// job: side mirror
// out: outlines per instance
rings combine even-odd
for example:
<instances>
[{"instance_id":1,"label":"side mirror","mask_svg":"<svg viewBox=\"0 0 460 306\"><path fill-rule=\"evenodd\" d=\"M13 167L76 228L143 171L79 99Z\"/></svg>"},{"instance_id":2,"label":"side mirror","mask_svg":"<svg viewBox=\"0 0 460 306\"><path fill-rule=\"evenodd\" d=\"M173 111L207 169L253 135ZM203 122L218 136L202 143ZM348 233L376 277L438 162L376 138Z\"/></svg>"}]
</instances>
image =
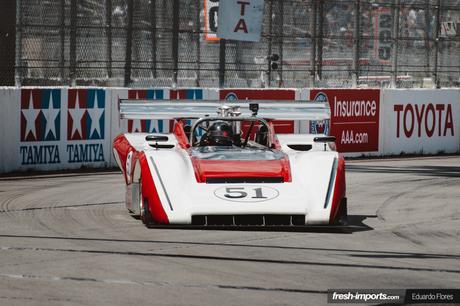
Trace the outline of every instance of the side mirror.
<instances>
[{"instance_id":1,"label":"side mirror","mask_svg":"<svg viewBox=\"0 0 460 306\"><path fill-rule=\"evenodd\" d=\"M325 136L323 137L316 137L314 138L314 142L325 143L334 142L336 141L336 137L334 136Z\"/></svg>"},{"instance_id":2,"label":"side mirror","mask_svg":"<svg viewBox=\"0 0 460 306\"><path fill-rule=\"evenodd\" d=\"M334 151L335 151L335 145L336 137L334 136L326 136L322 137L315 137L313 140L318 143L324 143L324 150L325 152L327 148L327 144L329 144L330 148Z\"/></svg>"}]
</instances>

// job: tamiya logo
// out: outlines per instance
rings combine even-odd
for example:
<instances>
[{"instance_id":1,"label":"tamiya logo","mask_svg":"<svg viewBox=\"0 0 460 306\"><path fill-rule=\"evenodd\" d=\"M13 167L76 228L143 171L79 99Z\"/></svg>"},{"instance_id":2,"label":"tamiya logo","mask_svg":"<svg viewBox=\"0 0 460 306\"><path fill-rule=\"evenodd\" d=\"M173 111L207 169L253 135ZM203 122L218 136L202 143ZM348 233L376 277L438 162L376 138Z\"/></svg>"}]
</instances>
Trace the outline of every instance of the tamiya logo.
<instances>
[{"instance_id":1,"label":"tamiya logo","mask_svg":"<svg viewBox=\"0 0 460 306\"><path fill-rule=\"evenodd\" d=\"M313 134L322 134L329 135L329 128L330 120L322 120L318 121L310 121L310 133ZM322 92L319 92L315 97L314 101L317 102L321 102L328 103L328 98L326 94Z\"/></svg>"},{"instance_id":2,"label":"tamiya logo","mask_svg":"<svg viewBox=\"0 0 460 306\"><path fill-rule=\"evenodd\" d=\"M232 92L230 93L228 93L225 98L225 100L231 101L238 100L238 98L237 94L236 94Z\"/></svg>"},{"instance_id":3,"label":"tamiya logo","mask_svg":"<svg viewBox=\"0 0 460 306\"><path fill-rule=\"evenodd\" d=\"M61 100L61 89L23 89L21 92L21 141L24 142L47 141L56 141L60 140L60 122Z\"/></svg>"},{"instance_id":4,"label":"tamiya logo","mask_svg":"<svg viewBox=\"0 0 460 306\"><path fill-rule=\"evenodd\" d=\"M128 132L131 133L135 132L152 133L164 133L169 131L169 120L128 120ZM154 90L128 90L128 98L135 100L164 100L164 89L156 89Z\"/></svg>"},{"instance_id":5,"label":"tamiya logo","mask_svg":"<svg viewBox=\"0 0 460 306\"><path fill-rule=\"evenodd\" d=\"M105 115L105 90L101 89L70 89L68 92L68 115L67 138L69 140L95 140L104 139Z\"/></svg>"}]
</instances>

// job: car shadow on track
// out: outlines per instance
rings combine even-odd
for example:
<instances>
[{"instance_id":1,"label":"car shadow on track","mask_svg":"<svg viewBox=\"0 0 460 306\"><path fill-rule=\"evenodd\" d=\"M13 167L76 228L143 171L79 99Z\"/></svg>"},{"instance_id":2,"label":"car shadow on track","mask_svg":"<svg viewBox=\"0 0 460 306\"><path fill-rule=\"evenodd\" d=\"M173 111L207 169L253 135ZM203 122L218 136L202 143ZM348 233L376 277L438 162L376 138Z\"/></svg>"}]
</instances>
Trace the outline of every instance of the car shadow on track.
<instances>
[{"instance_id":1,"label":"car shadow on track","mask_svg":"<svg viewBox=\"0 0 460 306\"><path fill-rule=\"evenodd\" d=\"M363 222L369 218L377 218L377 215L348 215L349 224L345 226L331 226L327 225L305 226L215 226L217 225L209 226L183 225L148 225L149 228L167 229L188 230L216 230L223 231L221 230L230 231L256 231L279 232L302 232L325 233L350 234L356 232L369 231L374 229ZM138 219L138 217L132 217Z\"/></svg>"}]
</instances>

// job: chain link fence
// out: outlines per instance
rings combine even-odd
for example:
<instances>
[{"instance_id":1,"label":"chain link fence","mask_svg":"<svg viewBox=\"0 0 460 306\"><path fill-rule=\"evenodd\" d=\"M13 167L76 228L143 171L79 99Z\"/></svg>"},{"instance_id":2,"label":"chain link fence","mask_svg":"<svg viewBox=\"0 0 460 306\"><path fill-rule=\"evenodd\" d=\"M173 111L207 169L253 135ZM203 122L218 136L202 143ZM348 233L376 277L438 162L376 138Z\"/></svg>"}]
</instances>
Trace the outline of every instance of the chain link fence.
<instances>
[{"instance_id":1,"label":"chain link fence","mask_svg":"<svg viewBox=\"0 0 460 306\"><path fill-rule=\"evenodd\" d=\"M148 86L187 87L193 86L212 87L341 87L390 86L401 87L460 86L460 0L265 0L264 17L261 41L256 43L218 40L215 36L218 0L16 0L16 47L15 76L17 85L47 85L118 86L144 87Z\"/></svg>"}]
</instances>

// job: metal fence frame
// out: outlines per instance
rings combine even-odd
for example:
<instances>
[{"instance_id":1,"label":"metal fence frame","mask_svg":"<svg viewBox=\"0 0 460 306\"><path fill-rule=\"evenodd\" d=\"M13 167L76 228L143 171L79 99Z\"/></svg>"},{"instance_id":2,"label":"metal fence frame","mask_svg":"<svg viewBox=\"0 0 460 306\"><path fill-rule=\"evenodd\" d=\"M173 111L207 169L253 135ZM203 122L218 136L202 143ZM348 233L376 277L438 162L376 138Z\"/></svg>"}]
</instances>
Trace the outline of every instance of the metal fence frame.
<instances>
[{"instance_id":1,"label":"metal fence frame","mask_svg":"<svg viewBox=\"0 0 460 306\"><path fill-rule=\"evenodd\" d=\"M221 40L210 47L202 39L204 32L202 25L203 0L150 0L150 7L139 7L144 2L132 0L106 0L102 1L104 20L95 24L82 24L82 17L92 10L82 7L83 2L91 4L93 0L46 0L58 3L59 21L55 24L33 24L25 22L25 0L15 0L17 4L16 21L16 61L15 65L16 85L93 85L112 86L116 85L131 86L183 86L181 73L188 75L195 73L196 77L187 86L205 86L217 76L219 87L251 87L250 80L255 80L255 76L240 78L248 85L232 84L228 80L232 73L249 74L260 72L260 86L284 87L287 73L296 75L297 71L308 77L289 87L305 87L330 86L323 81L336 72L348 75L350 80L344 87L357 87L367 83L359 80L364 74L361 53L364 44L376 37L363 37L363 7L376 3L382 8L391 10L393 16L392 25L391 37L385 38L391 46L391 64L377 72L379 76L390 78L388 85L392 87L402 86L399 79L402 68L400 53L402 46L412 39L401 34L401 10L413 7L425 12L425 21L434 19L434 36L430 38L428 33L430 25L426 26L426 38L413 40L419 42L424 40L426 51L424 64L409 70L431 77L436 88L442 85L458 86L460 79L460 57L455 57L456 52L460 53L460 36L450 38L441 36L441 22L445 11L460 13L460 4L448 7L446 0L393 0L389 1L369 0L291 0L287 2L280 0L266 0L264 28L262 35L267 52L261 56L265 61L260 65L238 61L244 51L252 48L246 43ZM353 7L353 21L351 62L344 66L336 65L331 70L325 69L325 44L328 39L344 43L343 39L326 33L327 6L332 3ZM28 59L24 54L25 34L42 29L59 34L59 58L46 61L42 59ZM288 4L301 5L305 3L305 29L298 30L301 35L286 35L290 20L286 20L285 11L289 9ZM310 52L304 56L305 63L300 70L291 68L285 61L289 54L286 43L295 44L297 40L304 41L309 47L301 47ZM84 43L83 36L89 42L98 40L98 36L92 37L91 31L100 33L100 52L104 53L103 60L80 59L78 53ZM454 60L450 65L440 64L441 45L452 46ZM114 3L125 5L123 22L114 21ZM453 77L453 83L442 84L440 72L444 68L444 73ZM114 52L117 45L125 46L124 58L120 59ZM59 69L59 75L54 78L46 78L47 70ZM33 77L25 73L34 69L42 72L43 77ZM188 61L182 59L189 54L184 48L184 40L193 54ZM270 59L275 53L279 55L277 70ZM150 54L148 60L138 60L142 51ZM204 53L212 53L211 60L203 60ZM96 46L86 45L84 49L93 52ZM103 71L103 78L93 76L97 71ZM143 9L148 10L148 19L144 15ZM31 67L30 63L35 61L39 64ZM41 49L47 43L38 43ZM187 20L192 25L185 24L183 20ZM163 80L155 83L148 80ZM124 79L115 78L122 74ZM429 13L435 12L434 18Z\"/></svg>"}]
</instances>

